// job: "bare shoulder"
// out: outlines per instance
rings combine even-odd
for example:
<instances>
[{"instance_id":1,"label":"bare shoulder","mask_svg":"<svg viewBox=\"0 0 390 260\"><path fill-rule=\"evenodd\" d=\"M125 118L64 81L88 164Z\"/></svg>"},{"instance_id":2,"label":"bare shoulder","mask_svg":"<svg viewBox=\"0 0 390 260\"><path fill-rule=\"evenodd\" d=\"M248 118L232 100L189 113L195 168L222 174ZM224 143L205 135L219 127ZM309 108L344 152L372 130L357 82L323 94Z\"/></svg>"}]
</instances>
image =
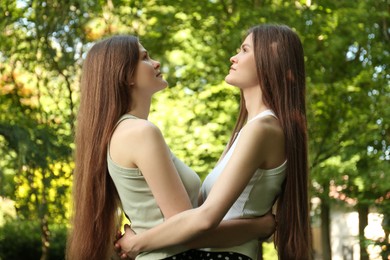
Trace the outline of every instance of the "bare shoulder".
<instances>
[{"instance_id":1,"label":"bare shoulder","mask_svg":"<svg viewBox=\"0 0 390 260\"><path fill-rule=\"evenodd\" d=\"M141 119L128 119L130 120L125 120L123 121L119 124L114 132L113 137L116 136L120 139L126 139L122 141L131 140L138 140L146 138L144 137L160 136L161 132L159 128L151 122L147 120Z\"/></svg>"},{"instance_id":2,"label":"bare shoulder","mask_svg":"<svg viewBox=\"0 0 390 260\"><path fill-rule=\"evenodd\" d=\"M280 124L279 120L271 116L267 116L269 117L265 117L257 119L252 122L251 122L244 127L242 132L246 135L255 140L260 141L266 142L267 141L275 141L275 139L283 139L284 141L284 135L283 130Z\"/></svg>"},{"instance_id":3,"label":"bare shoulder","mask_svg":"<svg viewBox=\"0 0 390 260\"><path fill-rule=\"evenodd\" d=\"M165 144L161 131L158 127L149 121L141 119L132 119L128 120L124 120L118 125L113 134L110 143L110 155L114 162L126 167L136 167L138 158L140 154L149 149L154 149L158 147L164 148Z\"/></svg>"},{"instance_id":4,"label":"bare shoulder","mask_svg":"<svg viewBox=\"0 0 390 260\"><path fill-rule=\"evenodd\" d=\"M255 120L246 125L242 130L240 140L243 139L247 144L251 144L252 150L250 152L258 154L262 159L259 166L264 169L270 169L278 166L282 164L285 160L285 140L283 130L279 122L276 118L272 117L263 117Z\"/></svg>"}]
</instances>

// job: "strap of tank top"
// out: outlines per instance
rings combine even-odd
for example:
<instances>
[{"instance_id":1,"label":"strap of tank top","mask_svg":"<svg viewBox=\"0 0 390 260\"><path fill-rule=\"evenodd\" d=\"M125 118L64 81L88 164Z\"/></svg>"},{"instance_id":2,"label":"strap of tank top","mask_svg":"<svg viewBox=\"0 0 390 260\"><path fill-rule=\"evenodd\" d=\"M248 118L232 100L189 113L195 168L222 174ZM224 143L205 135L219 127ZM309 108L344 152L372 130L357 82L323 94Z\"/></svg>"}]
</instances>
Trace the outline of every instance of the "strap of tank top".
<instances>
[{"instance_id":1,"label":"strap of tank top","mask_svg":"<svg viewBox=\"0 0 390 260\"><path fill-rule=\"evenodd\" d=\"M124 114L124 116L123 114L117 122L115 127L118 126L119 123L126 119L138 119L137 117L130 114Z\"/></svg>"},{"instance_id":2,"label":"strap of tank top","mask_svg":"<svg viewBox=\"0 0 390 260\"><path fill-rule=\"evenodd\" d=\"M267 110L265 110L261 112L247 122L248 123L252 122L254 120L262 117L269 116L269 115L274 117L277 118L277 117L273 111L269 109Z\"/></svg>"},{"instance_id":3,"label":"strap of tank top","mask_svg":"<svg viewBox=\"0 0 390 260\"><path fill-rule=\"evenodd\" d=\"M119 123L126 119L138 119L138 118L130 114L126 114L122 115L115 125L114 130L119 124ZM109 150L110 144L109 146L110 141L108 144L108 152Z\"/></svg>"}]
</instances>

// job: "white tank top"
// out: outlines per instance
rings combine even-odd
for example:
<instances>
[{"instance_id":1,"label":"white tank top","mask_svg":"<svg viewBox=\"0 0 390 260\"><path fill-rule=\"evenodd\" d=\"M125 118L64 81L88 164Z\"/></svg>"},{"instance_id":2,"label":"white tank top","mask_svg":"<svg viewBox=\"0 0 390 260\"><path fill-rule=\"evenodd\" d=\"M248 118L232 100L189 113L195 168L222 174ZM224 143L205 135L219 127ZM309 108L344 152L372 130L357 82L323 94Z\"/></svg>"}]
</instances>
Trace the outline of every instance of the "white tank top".
<instances>
[{"instance_id":1,"label":"white tank top","mask_svg":"<svg viewBox=\"0 0 390 260\"><path fill-rule=\"evenodd\" d=\"M273 169L258 169L254 172L252 177L243 191L224 217L224 219L247 218L261 216L267 213L272 207L277 197L281 190L281 186L286 176L286 172L287 160L283 164ZM203 183L201 190L204 201L210 192L214 184L224 169L231 157L236 146L240 139L240 131L232 145L222 160L211 172L206 178ZM228 251L237 252L248 256L256 260L258 243L256 239L240 246L229 248L208 249L214 251ZM247 125L260 118L267 116L277 117L271 110L265 110L247 122Z\"/></svg>"}]
</instances>

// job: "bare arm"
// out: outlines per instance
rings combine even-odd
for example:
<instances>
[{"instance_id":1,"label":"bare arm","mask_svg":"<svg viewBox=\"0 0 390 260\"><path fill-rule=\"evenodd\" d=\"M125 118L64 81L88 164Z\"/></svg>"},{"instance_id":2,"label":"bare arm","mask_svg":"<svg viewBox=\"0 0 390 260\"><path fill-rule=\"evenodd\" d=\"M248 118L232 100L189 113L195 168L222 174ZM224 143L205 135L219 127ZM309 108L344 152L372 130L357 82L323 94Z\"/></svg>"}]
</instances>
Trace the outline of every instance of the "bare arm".
<instances>
[{"instance_id":1,"label":"bare arm","mask_svg":"<svg viewBox=\"0 0 390 260\"><path fill-rule=\"evenodd\" d=\"M244 243L250 240L257 239L261 240L267 238L273 234L276 226L274 217L270 212L263 216L249 219L236 219L221 222L218 227L202 234L201 234L195 239L184 244L190 248L196 248L211 247L215 248L236 246Z\"/></svg>"},{"instance_id":2,"label":"bare arm","mask_svg":"<svg viewBox=\"0 0 390 260\"><path fill-rule=\"evenodd\" d=\"M270 212L263 216L249 219L238 219L222 221L217 228L213 229L201 234L193 240L186 243L184 245L189 248L204 248L206 247L219 248L236 246L244 243L248 241L256 239L260 241L268 238L274 233L276 226L274 215ZM129 227L125 227L125 232L124 237L130 237L135 235L133 231ZM123 236L119 235L118 240ZM119 254L121 250L117 250Z\"/></svg>"},{"instance_id":3,"label":"bare arm","mask_svg":"<svg viewBox=\"0 0 390 260\"><path fill-rule=\"evenodd\" d=\"M266 239L274 233L276 226L275 218L271 211L263 216L254 218L238 219L223 221L219 224L217 228L208 231L200 235L195 239L188 242L185 245L190 248L212 247L216 248L236 246L244 243L250 240L257 239ZM203 204L203 197L200 192L198 199L198 204L199 206Z\"/></svg>"},{"instance_id":4,"label":"bare arm","mask_svg":"<svg viewBox=\"0 0 390 260\"><path fill-rule=\"evenodd\" d=\"M198 208L185 211L172 217L163 223L154 228L135 236L122 238L119 242L130 257L135 257L139 252L152 250L170 245L187 243L199 237L203 234L217 227L228 210L243 190L251 178L253 173L264 161L266 157L265 151L269 152L272 147L272 138L265 138L265 129L256 126L242 132L241 137L231 159L210 193L203 205ZM280 159L281 163L284 158Z\"/></svg>"}]
</instances>

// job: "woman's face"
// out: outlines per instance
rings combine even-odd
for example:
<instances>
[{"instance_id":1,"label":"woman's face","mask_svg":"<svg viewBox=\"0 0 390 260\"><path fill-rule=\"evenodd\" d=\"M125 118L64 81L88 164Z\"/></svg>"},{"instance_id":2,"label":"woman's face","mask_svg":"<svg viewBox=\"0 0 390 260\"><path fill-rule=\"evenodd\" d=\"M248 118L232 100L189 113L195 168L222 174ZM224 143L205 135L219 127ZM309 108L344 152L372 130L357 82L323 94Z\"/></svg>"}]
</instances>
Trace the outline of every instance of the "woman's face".
<instances>
[{"instance_id":1,"label":"woman's face","mask_svg":"<svg viewBox=\"0 0 390 260\"><path fill-rule=\"evenodd\" d=\"M232 64L230 68L229 73L225 78L225 80L228 84L236 86L242 89L250 87L258 86L259 84L257 75L255 59L254 54L254 48L253 44L252 33L246 37L240 48L238 53L234 56L230 58Z\"/></svg>"},{"instance_id":2,"label":"woman's face","mask_svg":"<svg viewBox=\"0 0 390 260\"><path fill-rule=\"evenodd\" d=\"M164 89L168 85L167 81L163 79L163 76L160 71L160 63L152 59L149 55L146 49L139 43L139 59L136 70L134 79L135 87L150 94L152 94L158 91Z\"/></svg>"}]
</instances>

